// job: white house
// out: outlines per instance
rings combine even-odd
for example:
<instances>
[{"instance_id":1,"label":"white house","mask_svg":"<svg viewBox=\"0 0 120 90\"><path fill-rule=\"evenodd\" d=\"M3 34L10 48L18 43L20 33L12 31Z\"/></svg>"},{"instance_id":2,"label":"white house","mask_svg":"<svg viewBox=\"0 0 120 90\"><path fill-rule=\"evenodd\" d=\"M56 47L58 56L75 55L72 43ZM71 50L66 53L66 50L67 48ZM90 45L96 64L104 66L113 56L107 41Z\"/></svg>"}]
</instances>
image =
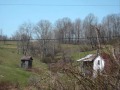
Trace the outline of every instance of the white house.
<instances>
[{"instance_id":1,"label":"white house","mask_svg":"<svg viewBox=\"0 0 120 90\"><path fill-rule=\"evenodd\" d=\"M104 69L105 65L105 60L98 54L90 54L76 61L81 62L81 70L84 74L85 75L89 75L95 77L99 74L97 73L101 74Z\"/></svg>"}]
</instances>

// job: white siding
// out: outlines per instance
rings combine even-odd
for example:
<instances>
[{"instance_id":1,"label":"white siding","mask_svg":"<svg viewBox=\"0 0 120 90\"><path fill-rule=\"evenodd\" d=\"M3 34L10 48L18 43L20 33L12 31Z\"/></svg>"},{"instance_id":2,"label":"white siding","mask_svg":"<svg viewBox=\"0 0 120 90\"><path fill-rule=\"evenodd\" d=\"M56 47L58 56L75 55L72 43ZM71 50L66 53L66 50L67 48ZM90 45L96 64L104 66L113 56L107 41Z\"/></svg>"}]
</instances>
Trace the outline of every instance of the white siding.
<instances>
[{"instance_id":1,"label":"white siding","mask_svg":"<svg viewBox=\"0 0 120 90\"><path fill-rule=\"evenodd\" d=\"M93 68L94 72L93 73L93 77L96 77L97 75L98 70L99 71L101 75L101 71L103 71L104 70L105 62L103 58L99 56L97 57L96 58L93 63Z\"/></svg>"}]
</instances>

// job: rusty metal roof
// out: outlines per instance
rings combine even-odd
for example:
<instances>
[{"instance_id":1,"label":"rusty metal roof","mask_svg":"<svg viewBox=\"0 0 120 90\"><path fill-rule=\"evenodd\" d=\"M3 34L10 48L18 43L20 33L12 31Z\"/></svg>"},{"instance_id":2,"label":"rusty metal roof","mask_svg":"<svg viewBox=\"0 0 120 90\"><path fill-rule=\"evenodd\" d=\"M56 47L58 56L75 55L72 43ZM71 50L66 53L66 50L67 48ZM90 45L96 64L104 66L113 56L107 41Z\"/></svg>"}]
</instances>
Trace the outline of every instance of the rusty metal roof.
<instances>
[{"instance_id":1,"label":"rusty metal roof","mask_svg":"<svg viewBox=\"0 0 120 90\"><path fill-rule=\"evenodd\" d=\"M98 56L95 54L90 54L86 56L76 61L92 61Z\"/></svg>"},{"instance_id":2,"label":"rusty metal roof","mask_svg":"<svg viewBox=\"0 0 120 90\"><path fill-rule=\"evenodd\" d=\"M32 56L23 56L21 59L21 61L33 60Z\"/></svg>"}]
</instances>

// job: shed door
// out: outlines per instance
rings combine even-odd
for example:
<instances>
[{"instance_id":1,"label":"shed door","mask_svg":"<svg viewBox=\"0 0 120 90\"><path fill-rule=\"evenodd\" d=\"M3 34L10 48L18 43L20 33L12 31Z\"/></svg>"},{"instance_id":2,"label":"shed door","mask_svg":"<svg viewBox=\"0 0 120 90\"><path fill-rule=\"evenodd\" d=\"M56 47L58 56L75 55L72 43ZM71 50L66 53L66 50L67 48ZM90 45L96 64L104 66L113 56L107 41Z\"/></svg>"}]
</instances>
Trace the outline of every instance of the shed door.
<instances>
[{"instance_id":1,"label":"shed door","mask_svg":"<svg viewBox=\"0 0 120 90\"><path fill-rule=\"evenodd\" d=\"M25 61L25 68L28 68L28 61Z\"/></svg>"}]
</instances>

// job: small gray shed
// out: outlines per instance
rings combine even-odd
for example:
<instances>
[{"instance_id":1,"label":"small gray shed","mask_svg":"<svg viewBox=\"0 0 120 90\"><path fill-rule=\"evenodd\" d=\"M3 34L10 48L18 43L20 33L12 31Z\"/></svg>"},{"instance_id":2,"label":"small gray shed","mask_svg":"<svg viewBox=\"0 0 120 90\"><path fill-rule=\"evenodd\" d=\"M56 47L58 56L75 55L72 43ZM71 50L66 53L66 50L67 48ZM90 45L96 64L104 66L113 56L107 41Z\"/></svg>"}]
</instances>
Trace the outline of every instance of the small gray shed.
<instances>
[{"instance_id":1,"label":"small gray shed","mask_svg":"<svg viewBox=\"0 0 120 90\"><path fill-rule=\"evenodd\" d=\"M21 59L21 67L27 69L28 68L32 68L32 64L33 58L30 56L23 56Z\"/></svg>"}]
</instances>

